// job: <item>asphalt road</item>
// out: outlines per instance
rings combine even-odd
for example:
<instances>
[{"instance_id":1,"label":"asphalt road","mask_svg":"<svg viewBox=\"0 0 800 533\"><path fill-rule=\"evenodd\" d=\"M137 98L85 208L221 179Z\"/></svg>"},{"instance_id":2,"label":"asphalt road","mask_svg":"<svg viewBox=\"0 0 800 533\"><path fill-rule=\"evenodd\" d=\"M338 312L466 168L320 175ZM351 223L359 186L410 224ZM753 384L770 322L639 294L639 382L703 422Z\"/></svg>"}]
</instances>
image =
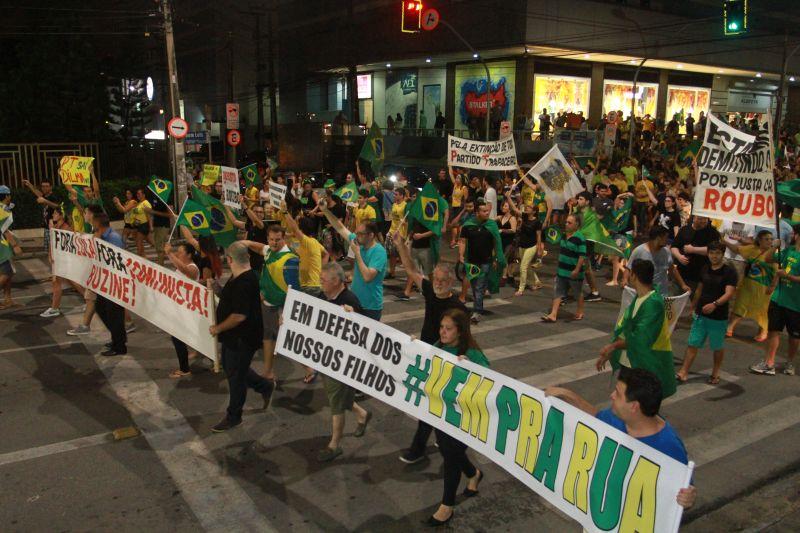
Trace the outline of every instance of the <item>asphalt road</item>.
<instances>
[{"instance_id":1,"label":"asphalt road","mask_svg":"<svg viewBox=\"0 0 800 533\"><path fill-rule=\"evenodd\" d=\"M43 257L20 260L13 294L23 306L0 313L0 530L5 531L198 531L286 531L415 531L441 498L441 459L430 441L429 460L409 467L397 460L414 432L416 421L372 399L363 404L376 415L362 440L351 437L356 421L348 419L343 455L332 463L320 464L314 458L329 438L329 412L321 383L302 384L303 369L287 360L278 360L277 372L284 381L269 412L258 411L260 398L249 395L243 426L224 434L212 434L209 428L223 416L228 388L222 375L211 372L206 361L194 361L194 375L177 381L167 377L177 362L168 336L139 318L137 331L129 336L129 355L108 359L97 355L109 337L97 318L88 337L70 337L64 332L80 320L79 312L47 320L37 316L49 303L48 265ZM699 494L698 504L684 516L685 531L730 531L730 524L701 518L710 513L718 514L800 468L798 377L749 375L747 367L761 355L761 347L749 340L757 332L754 323L743 323L738 338L728 341L722 384L715 386L705 384L712 354L701 351L691 380L661 410L677 429L697 465L694 478ZM611 389L610 375L593 372L593 361L612 328L619 306L619 290L602 288L606 301L588 304L584 321L570 321L575 304L567 305L558 324L542 324L537 318L549 304L550 288L515 299L509 287L488 305L492 312L474 331L496 370L539 386L561 383L595 402L606 402ZM499 468L470 452L486 475L479 498L459 502L451 527L467 531L581 531L579 527ZM408 302L393 302L402 281L387 282L386 321L403 331L419 333L422 313L420 296ZM683 318L672 339L677 361L683 356L689 321ZM114 442L111 431L133 425L141 431L140 436ZM68 311L83 302L67 290L63 308ZM763 524L797 524L795 519L757 522Z\"/></svg>"}]
</instances>

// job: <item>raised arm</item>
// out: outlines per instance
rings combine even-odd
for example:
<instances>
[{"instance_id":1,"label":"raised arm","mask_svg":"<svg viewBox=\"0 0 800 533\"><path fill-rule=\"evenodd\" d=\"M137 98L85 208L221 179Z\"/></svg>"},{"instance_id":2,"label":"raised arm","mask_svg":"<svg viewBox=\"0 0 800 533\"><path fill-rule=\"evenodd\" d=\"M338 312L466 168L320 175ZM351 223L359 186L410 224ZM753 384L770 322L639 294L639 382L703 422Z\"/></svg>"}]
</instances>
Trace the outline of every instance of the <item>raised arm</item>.
<instances>
[{"instance_id":1,"label":"raised arm","mask_svg":"<svg viewBox=\"0 0 800 533\"><path fill-rule=\"evenodd\" d=\"M200 248L199 241L195 238L191 232L187 227L182 225L180 228L181 234L184 240L194 248L198 252L200 252Z\"/></svg>"},{"instance_id":2,"label":"raised arm","mask_svg":"<svg viewBox=\"0 0 800 533\"><path fill-rule=\"evenodd\" d=\"M191 279L197 279L199 276L199 271L197 266L193 263L183 263L172 250L170 243L165 243L164 250L170 261L179 271Z\"/></svg>"},{"instance_id":3,"label":"raised arm","mask_svg":"<svg viewBox=\"0 0 800 533\"><path fill-rule=\"evenodd\" d=\"M318 205L322 213L331 225L346 241L349 240L351 233L342 223L327 207L327 203L325 198L321 198Z\"/></svg>"},{"instance_id":4,"label":"raised arm","mask_svg":"<svg viewBox=\"0 0 800 533\"><path fill-rule=\"evenodd\" d=\"M296 220L286 208L285 202L281 202L281 209L285 214L285 221L289 232L293 234L300 240L305 239L305 234L301 230ZM320 206L319 202L317 205Z\"/></svg>"},{"instance_id":5,"label":"raised arm","mask_svg":"<svg viewBox=\"0 0 800 533\"><path fill-rule=\"evenodd\" d=\"M392 238L399 256L402 264L407 273L408 279L412 280L421 289L423 276L417 268L416 263L411 257L410 251L404 239L399 231L393 234Z\"/></svg>"},{"instance_id":6,"label":"raised arm","mask_svg":"<svg viewBox=\"0 0 800 533\"><path fill-rule=\"evenodd\" d=\"M245 222L238 219L232 212L229 206L223 204L223 207L233 226L238 229L243 230L246 228Z\"/></svg>"}]
</instances>

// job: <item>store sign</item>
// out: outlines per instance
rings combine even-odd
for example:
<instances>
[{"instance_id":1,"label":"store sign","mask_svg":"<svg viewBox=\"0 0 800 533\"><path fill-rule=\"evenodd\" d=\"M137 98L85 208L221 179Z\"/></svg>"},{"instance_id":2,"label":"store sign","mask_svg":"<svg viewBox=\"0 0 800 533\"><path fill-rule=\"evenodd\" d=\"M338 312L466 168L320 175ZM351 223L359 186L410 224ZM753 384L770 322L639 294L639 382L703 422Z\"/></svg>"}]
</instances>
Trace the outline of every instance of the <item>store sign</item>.
<instances>
[{"instance_id":1,"label":"store sign","mask_svg":"<svg viewBox=\"0 0 800 533\"><path fill-rule=\"evenodd\" d=\"M404 75L401 80L401 90L404 95L417 92L417 76L416 72L411 72Z\"/></svg>"},{"instance_id":2,"label":"store sign","mask_svg":"<svg viewBox=\"0 0 800 533\"><path fill-rule=\"evenodd\" d=\"M770 109L770 96L765 94L737 92L731 90L728 95L727 108L727 112L751 112L760 113L765 112Z\"/></svg>"},{"instance_id":3,"label":"store sign","mask_svg":"<svg viewBox=\"0 0 800 533\"><path fill-rule=\"evenodd\" d=\"M365 74L363 75L357 75L357 93L358 99L372 99L372 74Z\"/></svg>"}]
</instances>

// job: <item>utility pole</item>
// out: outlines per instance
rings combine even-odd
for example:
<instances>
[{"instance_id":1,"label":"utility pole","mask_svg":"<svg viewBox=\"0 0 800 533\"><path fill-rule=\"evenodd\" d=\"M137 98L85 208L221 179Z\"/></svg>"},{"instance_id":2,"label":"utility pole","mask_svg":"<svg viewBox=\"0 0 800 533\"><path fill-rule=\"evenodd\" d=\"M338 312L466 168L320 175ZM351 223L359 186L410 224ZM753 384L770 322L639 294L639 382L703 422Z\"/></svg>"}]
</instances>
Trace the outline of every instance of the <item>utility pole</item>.
<instances>
[{"instance_id":1,"label":"utility pole","mask_svg":"<svg viewBox=\"0 0 800 533\"><path fill-rule=\"evenodd\" d=\"M164 30L168 72L170 117L180 116L180 102L172 20L172 15L170 5L170 0L162 0L161 4L164 17ZM185 161L185 150L183 141L169 136L169 149L173 181L175 185L174 206L176 212L180 209L188 195L187 186L187 175Z\"/></svg>"},{"instance_id":2,"label":"utility pole","mask_svg":"<svg viewBox=\"0 0 800 533\"><path fill-rule=\"evenodd\" d=\"M264 68L263 60L261 52L261 21L262 13L253 13L256 17L255 41L256 45L256 84L257 106L257 130L256 134L258 151L264 150L264 118L263 107L264 87L262 75Z\"/></svg>"},{"instance_id":3,"label":"utility pole","mask_svg":"<svg viewBox=\"0 0 800 533\"><path fill-rule=\"evenodd\" d=\"M270 105L270 122L272 146L274 154L278 154L278 128L277 105L276 97L277 95L275 75L275 40L274 42L276 4L275 0L272 0L268 16L268 78Z\"/></svg>"},{"instance_id":4,"label":"utility pole","mask_svg":"<svg viewBox=\"0 0 800 533\"><path fill-rule=\"evenodd\" d=\"M359 104L357 86L357 73L356 60L355 41L354 36L357 30L354 21L354 13L353 0L348 0L348 4L347 8L348 14L348 21L350 21L350 27L348 32L350 64L347 81L348 91L348 98L350 110L350 124L357 128L360 121Z\"/></svg>"}]
</instances>

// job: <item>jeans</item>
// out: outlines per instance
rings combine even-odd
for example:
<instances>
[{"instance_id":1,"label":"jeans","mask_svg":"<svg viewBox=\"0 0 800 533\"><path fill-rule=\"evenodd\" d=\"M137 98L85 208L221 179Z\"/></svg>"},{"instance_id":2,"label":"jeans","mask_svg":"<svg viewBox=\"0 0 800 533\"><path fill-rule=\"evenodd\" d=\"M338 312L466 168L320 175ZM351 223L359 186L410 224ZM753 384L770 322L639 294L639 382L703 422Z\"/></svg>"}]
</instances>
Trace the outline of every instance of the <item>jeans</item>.
<instances>
[{"instance_id":1,"label":"jeans","mask_svg":"<svg viewBox=\"0 0 800 533\"><path fill-rule=\"evenodd\" d=\"M233 347L223 344L221 350L221 360L223 368L226 374L229 386L229 405L227 409L227 417L230 422L237 422L241 420L243 407L245 402L248 387L253 388L257 393L262 394L269 391L273 384L250 368L255 349L239 346Z\"/></svg>"},{"instance_id":2,"label":"jeans","mask_svg":"<svg viewBox=\"0 0 800 533\"><path fill-rule=\"evenodd\" d=\"M474 308L474 312L481 314L484 312L483 302L484 298L484 294L488 286L488 275L491 265L487 263L479 265L481 271L479 275L470 282L473 292Z\"/></svg>"},{"instance_id":3,"label":"jeans","mask_svg":"<svg viewBox=\"0 0 800 533\"><path fill-rule=\"evenodd\" d=\"M124 353L127 351L126 345L127 339L124 323L124 311L121 306L103 297L98 295L96 299L96 312L105 326L111 334L111 349L117 352Z\"/></svg>"},{"instance_id":4,"label":"jeans","mask_svg":"<svg viewBox=\"0 0 800 533\"><path fill-rule=\"evenodd\" d=\"M448 506L454 506L458 487L462 473L469 478L473 477L477 474L475 466L471 463L466 454L467 446L454 438L437 429L435 430L440 452L443 458L443 467L444 473L443 478L444 484L442 504Z\"/></svg>"},{"instance_id":5,"label":"jeans","mask_svg":"<svg viewBox=\"0 0 800 533\"><path fill-rule=\"evenodd\" d=\"M179 363L179 367L182 372L188 372L190 371L188 355L188 348L184 342L174 337L171 337L172 342L176 352L177 358Z\"/></svg>"}]
</instances>

